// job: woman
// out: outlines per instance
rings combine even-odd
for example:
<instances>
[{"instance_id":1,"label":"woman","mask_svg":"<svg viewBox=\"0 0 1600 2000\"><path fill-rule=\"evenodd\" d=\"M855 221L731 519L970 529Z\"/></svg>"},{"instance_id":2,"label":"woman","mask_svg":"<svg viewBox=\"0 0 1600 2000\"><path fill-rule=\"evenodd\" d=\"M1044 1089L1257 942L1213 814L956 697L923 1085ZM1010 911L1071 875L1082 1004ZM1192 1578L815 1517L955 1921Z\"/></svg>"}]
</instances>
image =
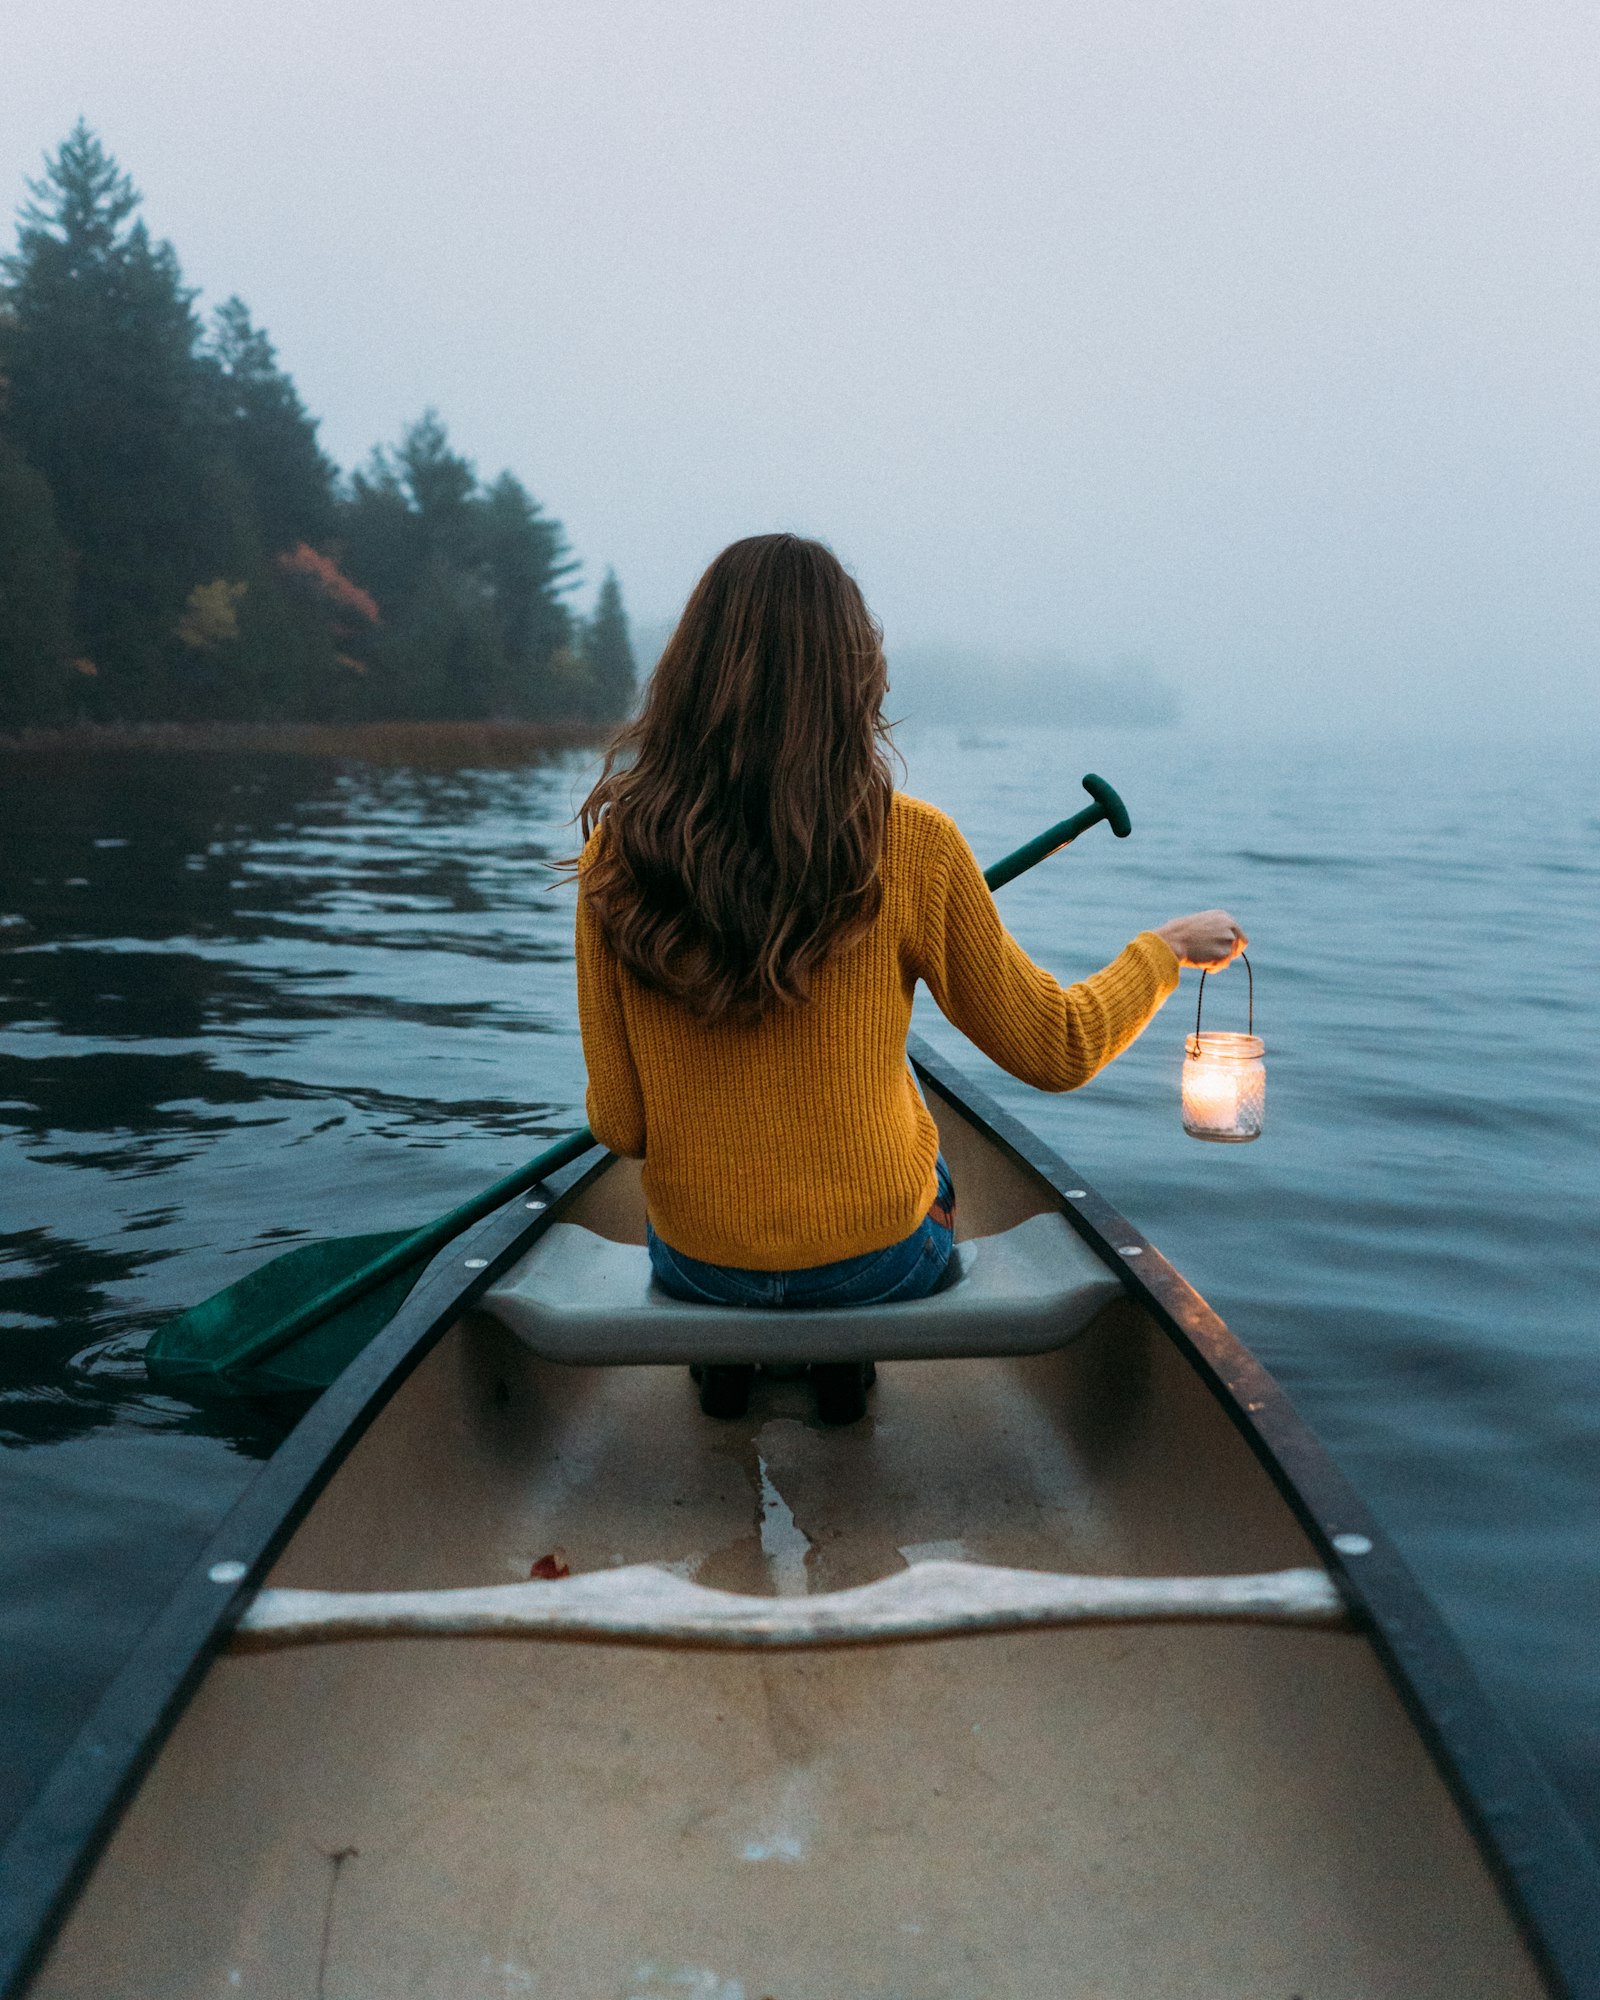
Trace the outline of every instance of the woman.
<instances>
[{"instance_id":1,"label":"woman","mask_svg":"<svg viewBox=\"0 0 1600 2000\"><path fill-rule=\"evenodd\" d=\"M642 1158L652 1269L667 1292L702 1303L816 1308L912 1299L936 1289L951 1263L954 1191L904 1052L915 984L922 979L947 1017L1010 1073L1044 1090L1076 1089L1129 1045L1177 985L1180 965L1223 966L1248 942L1224 911L1176 919L1140 935L1104 970L1065 990L1008 936L968 845L945 814L892 788L882 707L887 685L881 635L852 579L825 546L789 534L738 541L706 570L655 670L640 715L619 733L583 809L577 928L579 1007L593 1133L617 1153ZM815 1369L821 1415L836 1422L860 1415L870 1368ZM702 1406L715 1415L744 1410L753 1368L701 1370Z\"/></svg>"}]
</instances>

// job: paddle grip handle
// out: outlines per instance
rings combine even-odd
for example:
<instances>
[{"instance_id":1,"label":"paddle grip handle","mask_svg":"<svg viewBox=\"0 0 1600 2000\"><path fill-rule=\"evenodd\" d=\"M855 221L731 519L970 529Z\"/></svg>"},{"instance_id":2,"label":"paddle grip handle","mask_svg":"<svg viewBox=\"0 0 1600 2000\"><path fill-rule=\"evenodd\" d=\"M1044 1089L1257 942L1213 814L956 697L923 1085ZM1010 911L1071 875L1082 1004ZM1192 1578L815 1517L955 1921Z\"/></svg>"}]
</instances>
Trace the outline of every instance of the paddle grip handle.
<instances>
[{"instance_id":1,"label":"paddle grip handle","mask_svg":"<svg viewBox=\"0 0 1600 2000\"><path fill-rule=\"evenodd\" d=\"M1126 838L1131 831L1131 819L1119 794L1102 778L1090 772L1081 780L1093 803L1030 840L986 869L983 877L992 891L997 889L1076 839L1079 835L1102 820L1107 820L1115 837Z\"/></svg>"}]
</instances>

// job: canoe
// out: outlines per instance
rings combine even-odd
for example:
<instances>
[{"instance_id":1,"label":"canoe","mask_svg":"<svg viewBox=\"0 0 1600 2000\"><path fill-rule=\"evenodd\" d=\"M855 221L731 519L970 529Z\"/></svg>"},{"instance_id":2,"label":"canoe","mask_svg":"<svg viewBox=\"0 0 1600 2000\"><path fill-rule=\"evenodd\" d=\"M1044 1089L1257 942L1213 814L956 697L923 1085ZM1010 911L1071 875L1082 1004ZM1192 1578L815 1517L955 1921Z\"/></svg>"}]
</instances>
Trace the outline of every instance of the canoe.
<instances>
[{"instance_id":1,"label":"canoe","mask_svg":"<svg viewBox=\"0 0 1600 2000\"><path fill-rule=\"evenodd\" d=\"M595 1150L440 1253L392 1323L307 1413L220 1528L0 1857L0 1989L8 1995L400 2000L541 1994L567 2000L837 2000L841 1996L1486 2000L1600 1996L1600 1872L1556 1797L1491 1707L1400 1560L1262 1368L1156 1249L1053 1154L920 1043L912 1052L956 1180L962 1276L927 1306L757 1318L667 1307L645 1288L637 1169ZM871 1353L882 1365L865 1420L824 1428L795 1367L764 1370L747 1416L720 1423L699 1412L684 1355L796 1363Z\"/></svg>"}]
</instances>

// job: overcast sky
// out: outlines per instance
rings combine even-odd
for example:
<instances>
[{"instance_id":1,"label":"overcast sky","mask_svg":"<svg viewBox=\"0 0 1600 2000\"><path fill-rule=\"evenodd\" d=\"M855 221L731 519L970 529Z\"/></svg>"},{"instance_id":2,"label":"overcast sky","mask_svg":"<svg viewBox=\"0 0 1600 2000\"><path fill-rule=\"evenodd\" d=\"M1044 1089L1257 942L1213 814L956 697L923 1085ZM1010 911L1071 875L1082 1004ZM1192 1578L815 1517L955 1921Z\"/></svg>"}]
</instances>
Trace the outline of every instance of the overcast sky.
<instances>
[{"instance_id":1,"label":"overcast sky","mask_svg":"<svg viewBox=\"0 0 1600 2000\"><path fill-rule=\"evenodd\" d=\"M510 464L565 523L593 578L613 562L637 618L669 617L705 561L729 538L779 526L823 535L853 567L895 644L1150 661L1198 713L1309 724L1559 726L1600 717L1596 382L1600 350L1600 9L1532 0L1215 0L961 0L280 0L269 10L173 0L10 0L0 61L0 157L11 197L81 112L123 162L208 301L238 290L270 331L339 461L351 465L432 402L486 474Z\"/></svg>"}]
</instances>

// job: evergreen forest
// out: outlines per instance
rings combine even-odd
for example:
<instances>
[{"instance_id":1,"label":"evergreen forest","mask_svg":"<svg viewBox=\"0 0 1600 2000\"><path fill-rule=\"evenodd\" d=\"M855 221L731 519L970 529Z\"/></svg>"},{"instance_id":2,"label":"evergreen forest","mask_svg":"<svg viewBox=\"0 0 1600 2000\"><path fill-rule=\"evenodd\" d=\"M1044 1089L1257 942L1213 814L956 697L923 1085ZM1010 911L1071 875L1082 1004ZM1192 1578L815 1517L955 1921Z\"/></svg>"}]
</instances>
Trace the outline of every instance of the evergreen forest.
<instances>
[{"instance_id":1,"label":"evergreen forest","mask_svg":"<svg viewBox=\"0 0 1600 2000\"><path fill-rule=\"evenodd\" d=\"M29 188L12 254L0 260L0 731L81 723L478 720L610 722L628 711L636 675L621 590L609 571L587 618L568 605L578 572L561 527L509 470L485 484L431 409L347 478L318 446L317 425L244 302L232 297L203 319L170 244L150 238L129 178L81 120Z\"/></svg>"}]
</instances>

